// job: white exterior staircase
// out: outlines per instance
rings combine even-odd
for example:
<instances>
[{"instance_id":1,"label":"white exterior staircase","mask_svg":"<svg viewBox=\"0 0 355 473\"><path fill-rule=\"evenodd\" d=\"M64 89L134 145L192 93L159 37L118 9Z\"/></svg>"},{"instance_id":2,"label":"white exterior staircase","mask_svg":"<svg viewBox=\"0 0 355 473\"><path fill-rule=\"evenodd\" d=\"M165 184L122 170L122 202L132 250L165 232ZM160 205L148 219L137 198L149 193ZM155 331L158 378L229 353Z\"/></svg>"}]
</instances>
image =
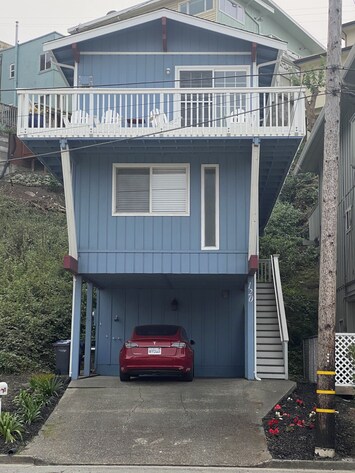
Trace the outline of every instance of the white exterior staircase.
<instances>
[{"instance_id":1,"label":"white exterior staircase","mask_svg":"<svg viewBox=\"0 0 355 473\"><path fill-rule=\"evenodd\" d=\"M256 336L257 366L257 377L264 379L288 379L288 358L287 353L288 337L279 269L277 256L272 256L270 260L262 260L258 276L256 296L257 303Z\"/></svg>"}]
</instances>

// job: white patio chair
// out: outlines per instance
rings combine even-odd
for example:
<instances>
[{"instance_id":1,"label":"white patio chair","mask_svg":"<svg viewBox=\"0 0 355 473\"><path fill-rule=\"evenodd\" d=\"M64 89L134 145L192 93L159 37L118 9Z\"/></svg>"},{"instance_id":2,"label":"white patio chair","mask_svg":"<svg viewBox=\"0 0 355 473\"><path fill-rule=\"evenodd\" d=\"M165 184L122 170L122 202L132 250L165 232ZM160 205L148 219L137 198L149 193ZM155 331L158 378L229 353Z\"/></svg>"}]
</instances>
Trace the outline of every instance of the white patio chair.
<instances>
[{"instance_id":1,"label":"white patio chair","mask_svg":"<svg viewBox=\"0 0 355 473\"><path fill-rule=\"evenodd\" d=\"M75 134L81 135L82 134L86 134L90 133L90 123L89 114L81 110L75 110L71 115L69 119L67 115L63 117L63 121L66 128Z\"/></svg>"},{"instance_id":2,"label":"white patio chair","mask_svg":"<svg viewBox=\"0 0 355 473\"><path fill-rule=\"evenodd\" d=\"M121 118L119 114L113 110L109 109L103 113L101 120L101 122L97 122L97 120L94 121L95 127L95 131L98 133L108 134L113 133L119 128L121 127Z\"/></svg>"},{"instance_id":3,"label":"white patio chair","mask_svg":"<svg viewBox=\"0 0 355 473\"><path fill-rule=\"evenodd\" d=\"M240 108L239 108L235 110L234 110L230 116L226 117L227 126L229 127L232 125L236 124L245 123L246 121L246 114L244 109Z\"/></svg>"},{"instance_id":4,"label":"white patio chair","mask_svg":"<svg viewBox=\"0 0 355 473\"><path fill-rule=\"evenodd\" d=\"M159 109L155 109L150 112L150 122L153 127L165 130L168 129L181 126L181 119L180 117L176 117L172 120L169 121L167 116L163 111L162 113Z\"/></svg>"}]
</instances>

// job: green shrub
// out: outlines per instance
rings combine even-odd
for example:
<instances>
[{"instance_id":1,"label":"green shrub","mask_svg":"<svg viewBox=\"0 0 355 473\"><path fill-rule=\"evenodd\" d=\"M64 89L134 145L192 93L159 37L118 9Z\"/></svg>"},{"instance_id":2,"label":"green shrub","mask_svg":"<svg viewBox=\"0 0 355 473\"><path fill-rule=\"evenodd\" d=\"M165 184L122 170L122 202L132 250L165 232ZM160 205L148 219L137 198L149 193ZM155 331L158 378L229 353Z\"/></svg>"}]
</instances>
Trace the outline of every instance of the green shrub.
<instances>
[{"instance_id":1,"label":"green shrub","mask_svg":"<svg viewBox=\"0 0 355 473\"><path fill-rule=\"evenodd\" d=\"M20 419L26 424L30 425L32 423L37 421L41 419L41 410L44 404L41 396L36 395L36 393L31 393L27 390L21 390L19 394L14 398L14 404L17 406Z\"/></svg>"},{"instance_id":2,"label":"green shrub","mask_svg":"<svg viewBox=\"0 0 355 473\"><path fill-rule=\"evenodd\" d=\"M46 373L32 376L29 383L34 392L41 396L44 402L48 401L52 396L58 396L63 387L63 383L60 378L52 374L47 374Z\"/></svg>"},{"instance_id":3,"label":"green shrub","mask_svg":"<svg viewBox=\"0 0 355 473\"><path fill-rule=\"evenodd\" d=\"M24 430L23 426L19 418L15 415L8 412L4 412L0 414L0 434L4 439L5 443L14 442L18 438L22 439L22 434Z\"/></svg>"},{"instance_id":4,"label":"green shrub","mask_svg":"<svg viewBox=\"0 0 355 473\"><path fill-rule=\"evenodd\" d=\"M19 374L19 373L35 371L38 369L38 364L34 362L28 358L8 351L0 350L0 373L3 374Z\"/></svg>"}]
</instances>

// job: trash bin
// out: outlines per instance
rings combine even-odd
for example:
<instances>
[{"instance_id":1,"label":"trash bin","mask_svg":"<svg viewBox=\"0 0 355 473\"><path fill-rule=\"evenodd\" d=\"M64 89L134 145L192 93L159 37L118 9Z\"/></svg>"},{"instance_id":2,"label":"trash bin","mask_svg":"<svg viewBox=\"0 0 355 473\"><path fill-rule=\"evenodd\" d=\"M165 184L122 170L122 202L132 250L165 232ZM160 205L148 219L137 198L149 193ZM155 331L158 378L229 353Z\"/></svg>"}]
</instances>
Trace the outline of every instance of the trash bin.
<instances>
[{"instance_id":1,"label":"trash bin","mask_svg":"<svg viewBox=\"0 0 355 473\"><path fill-rule=\"evenodd\" d=\"M71 341L69 340L59 340L53 344L54 349L55 351L56 373L60 375L68 375L69 373L70 350Z\"/></svg>"}]
</instances>

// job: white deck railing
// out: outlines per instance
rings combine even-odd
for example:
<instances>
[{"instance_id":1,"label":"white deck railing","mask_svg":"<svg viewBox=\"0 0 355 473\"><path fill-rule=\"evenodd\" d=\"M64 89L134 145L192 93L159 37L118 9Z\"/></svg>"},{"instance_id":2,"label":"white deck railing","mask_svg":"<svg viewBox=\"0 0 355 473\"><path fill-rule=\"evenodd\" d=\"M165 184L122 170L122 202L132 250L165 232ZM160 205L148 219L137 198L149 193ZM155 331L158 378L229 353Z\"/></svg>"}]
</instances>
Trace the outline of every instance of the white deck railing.
<instances>
[{"instance_id":1,"label":"white deck railing","mask_svg":"<svg viewBox=\"0 0 355 473\"><path fill-rule=\"evenodd\" d=\"M104 89L88 88L41 90L18 90L18 136L35 138L60 137L137 137L141 136L198 137L253 136L303 136L305 131L304 94L299 88L284 88L203 89Z\"/></svg>"},{"instance_id":2,"label":"white deck railing","mask_svg":"<svg viewBox=\"0 0 355 473\"><path fill-rule=\"evenodd\" d=\"M289 340L287 324L283 295L281 280L280 270L279 265L278 255L271 255L271 264L273 279L275 294L277 313L279 323L280 333L280 337L283 349L284 360L285 366L285 379L288 379L288 344Z\"/></svg>"}]
</instances>

